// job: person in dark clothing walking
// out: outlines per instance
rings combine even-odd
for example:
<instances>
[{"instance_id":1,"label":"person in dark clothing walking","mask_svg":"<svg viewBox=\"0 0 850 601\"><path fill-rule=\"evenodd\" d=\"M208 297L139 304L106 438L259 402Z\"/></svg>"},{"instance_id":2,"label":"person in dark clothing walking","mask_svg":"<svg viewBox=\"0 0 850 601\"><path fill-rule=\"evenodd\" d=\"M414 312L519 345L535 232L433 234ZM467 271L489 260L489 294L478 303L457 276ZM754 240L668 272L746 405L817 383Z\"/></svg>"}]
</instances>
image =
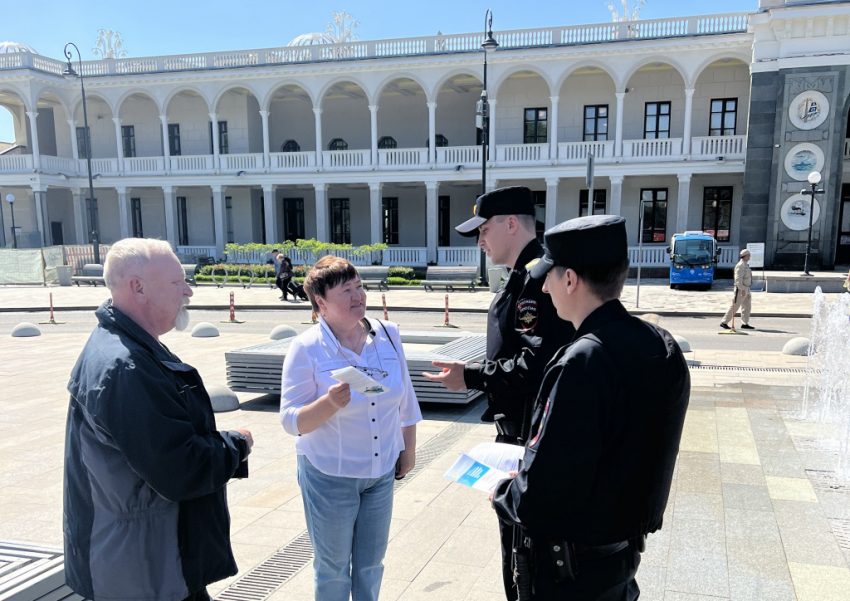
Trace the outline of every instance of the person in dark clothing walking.
<instances>
[{"instance_id":1,"label":"person in dark clothing walking","mask_svg":"<svg viewBox=\"0 0 850 601\"><path fill-rule=\"evenodd\" d=\"M277 278L278 286L282 292L282 300L288 300L288 294L292 294L293 300L297 300L297 296L295 292L290 289L290 284L294 275L292 263L289 257L283 256L280 260L280 269Z\"/></svg>"},{"instance_id":2,"label":"person in dark clothing walking","mask_svg":"<svg viewBox=\"0 0 850 601\"><path fill-rule=\"evenodd\" d=\"M675 340L667 331L629 315L619 300L629 267L624 218L602 215L572 219L545 232L547 254L531 271L531 277L545 278L544 291L550 295L559 315L577 327L575 341L559 350L548 366L535 405L531 434L517 475L498 484L492 502L501 522L523 528L523 543L516 552L529 567L522 598L534 600L633 601L640 595L635 577L647 534L659 530L667 502L689 398L690 382L688 367Z\"/></svg>"},{"instance_id":3,"label":"person in dark clothing walking","mask_svg":"<svg viewBox=\"0 0 850 601\"><path fill-rule=\"evenodd\" d=\"M140 601L209 600L205 585L238 573L229 538L230 520L224 487L231 478L247 476L247 458L254 441L249 430L218 431L209 397L197 370L181 361L160 342L159 337L175 328L184 330L188 323L187 305L192 293L179 262L167 241L127 238L114 244L105 258L104 278L112 297L96 310L98 323L75 365L68 386L70 397L66 431L64 485L64 567L67 584L82 597L95 600L133 599Z\"/></svg>"},{"instance_id":4,"label":"person in dark clothing walking","mask_svg":"<svg viewBox=\"0 0 850 601\"><path fill-rule=\"evenodd\" d=\"M434 365L443 371L437 374L424 374L433 381L441 382L450 390L476 389L486 392L488 405L482 417L482 421L495 422L498 442L521 445L527 441L533 404L546 364L558 348L570 341L575 333L572 325L558 316L549 296L542 291L542 280L529 279L527 266L543 256L543 248L536 238L535 204L531 191L525 187L506 187L492 191L477 198L473 217L454 228L464 236L478 236L478 243L494 264L510 266L510 276L492 302L488 314L486 360L473 363L435 361ZM514 532L511 526L500 525L502 545L503 577L507 600L517 599L511 562Z\"/></svg>"}]
</instances>

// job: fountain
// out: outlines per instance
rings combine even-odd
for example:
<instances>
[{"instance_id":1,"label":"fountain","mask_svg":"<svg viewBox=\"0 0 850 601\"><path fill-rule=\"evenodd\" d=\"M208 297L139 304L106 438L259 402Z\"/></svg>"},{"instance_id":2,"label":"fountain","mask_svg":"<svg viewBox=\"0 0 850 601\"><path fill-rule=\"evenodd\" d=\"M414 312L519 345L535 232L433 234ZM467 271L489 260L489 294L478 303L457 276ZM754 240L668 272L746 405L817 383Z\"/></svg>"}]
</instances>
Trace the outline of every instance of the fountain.
<instances>
[{"instance_id":1,"label":"fountain","mask_svg":"<svg viewBox=\"0 0 850 601\"><path fill-rule=\"evenodd\" d=\"M836 449L837 459L835 468L836 478L839 482L850 482L850 293L827 297L818 286L814 293L814 298L806 384L800 415L801 420L816 422L827 427L823 430L831 432L835 440L820 440L824 448Z\"/></svg>"}]
</instances>

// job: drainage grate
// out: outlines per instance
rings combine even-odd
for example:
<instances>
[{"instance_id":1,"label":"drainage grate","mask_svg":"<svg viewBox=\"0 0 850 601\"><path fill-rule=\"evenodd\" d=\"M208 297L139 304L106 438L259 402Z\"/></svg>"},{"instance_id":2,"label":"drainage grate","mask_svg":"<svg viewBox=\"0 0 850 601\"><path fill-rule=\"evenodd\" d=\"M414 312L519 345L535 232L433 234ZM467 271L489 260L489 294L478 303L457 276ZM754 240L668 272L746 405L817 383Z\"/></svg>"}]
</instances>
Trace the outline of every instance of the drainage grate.
<instances>
[{"instance_id":1,"label":"drainage grate","mask_svg":"<svg viewBox=\"0 0 850 601\"><path fill-rule=\"evenodd\" d=\"M814 488L829 491L833 491L850 492L850 482L843 482L838 480L835 471L807 469L805 471Z\"/></svg>"},{"instance_id":2,"label":"drainage grate","mask_svg":"<svg viewBox=\"0 0 850 601\"><path fill-rule=\"evenodd\" d=\"M839 547L846 550L850 550L850 519L830 519L829 521Z\"/></svg>"},{"instance_id":3,"label":"drainage grate","mask_svg":"<svg viewBox=\"0 0 850 601\"><path fill-rule=\"evenodd\" d=\"M725 365L704 364L692 361L688 361L688 365L691 370L701 370L714 371L735 372L758 373L803 374L816 373L816 370L810 370L803 368L760 367L752 367Z\"/></svg>"},{"instance_id":4,"label":"drainage grate","mask_svg":"<svg viewBox=\"0 0 850 601\"><path fill-rule=\"evenodd\" d=\"M313 552L308 532L305 531L288 544L248 572L216 597L220 601L261 601L265 599L313 560ZM477 419L467 422L467 418L480 412L480 402L472 405L467 413L417 450L416 465L405 478L394 482L394 491L398 489L408 482L435 459L440 456L472 428Z\"/></svg>"}]
</instances>

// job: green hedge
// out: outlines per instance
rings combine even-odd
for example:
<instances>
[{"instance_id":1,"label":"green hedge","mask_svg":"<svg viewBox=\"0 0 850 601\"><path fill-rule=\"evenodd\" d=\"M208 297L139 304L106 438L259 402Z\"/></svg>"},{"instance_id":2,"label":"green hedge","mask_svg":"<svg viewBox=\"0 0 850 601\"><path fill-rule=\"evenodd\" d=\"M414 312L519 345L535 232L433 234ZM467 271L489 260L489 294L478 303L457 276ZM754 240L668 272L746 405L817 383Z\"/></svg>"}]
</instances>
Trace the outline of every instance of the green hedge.
<instances>
[{"instance_id":1,"label":"green hedge","mask_svg":"<svg viewBox=\"0 0 850 601\"><path fill-rule=\"evenodd\" d=\"M391 277L387 280L389 285L398 286L415 286L421 284L421 280L413 278L409 279L402 277ZM213 275L209 273L200 273L195 276L196 282L213 283L221 283L225 278L223 274ZM247 283L252 280L249 275L244 272L240 278L235 271L226 276L227 283ZM258 277L253 278L254 285L269 284L274 284L274 276ZM303 278L296 277L292 280L298 283L303 283Z\"/></svg>"}]
</instances>

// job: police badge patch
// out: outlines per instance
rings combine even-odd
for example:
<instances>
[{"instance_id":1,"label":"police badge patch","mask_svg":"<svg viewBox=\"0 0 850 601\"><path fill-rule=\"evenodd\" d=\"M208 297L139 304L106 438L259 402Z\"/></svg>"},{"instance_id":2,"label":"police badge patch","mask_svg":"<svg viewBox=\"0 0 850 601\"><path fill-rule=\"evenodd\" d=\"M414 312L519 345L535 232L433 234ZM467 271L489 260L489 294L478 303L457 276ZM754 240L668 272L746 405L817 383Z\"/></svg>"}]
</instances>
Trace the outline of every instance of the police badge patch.
<instances>
[{"instance_id":1,"label":"police badge patch","mask_svg":"<svg viewBox=\"0 0 850 601\"><path fill-rule=\"evenodd\" d=\"M529 298L522 298L517 303L516 322L517 320L517 330L524 333L533 332L536 327L538 320L538 304L537 300Z\"/></svg>"}]
</instances>

